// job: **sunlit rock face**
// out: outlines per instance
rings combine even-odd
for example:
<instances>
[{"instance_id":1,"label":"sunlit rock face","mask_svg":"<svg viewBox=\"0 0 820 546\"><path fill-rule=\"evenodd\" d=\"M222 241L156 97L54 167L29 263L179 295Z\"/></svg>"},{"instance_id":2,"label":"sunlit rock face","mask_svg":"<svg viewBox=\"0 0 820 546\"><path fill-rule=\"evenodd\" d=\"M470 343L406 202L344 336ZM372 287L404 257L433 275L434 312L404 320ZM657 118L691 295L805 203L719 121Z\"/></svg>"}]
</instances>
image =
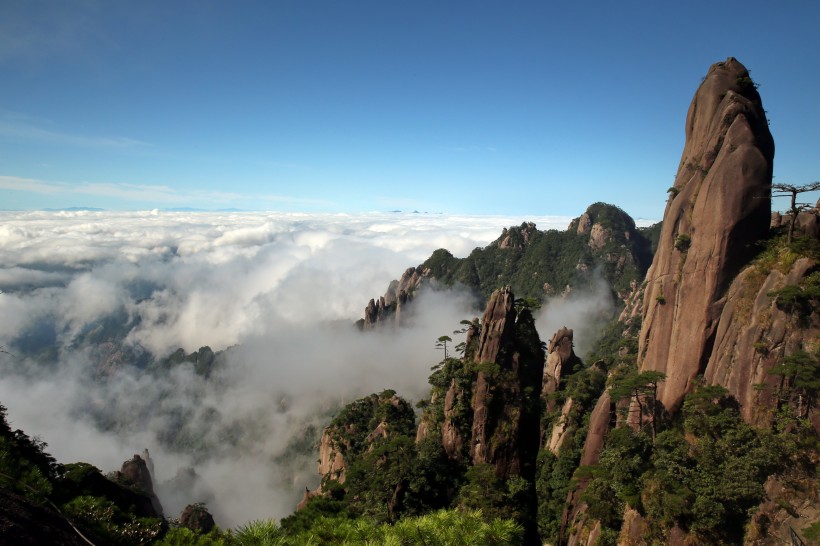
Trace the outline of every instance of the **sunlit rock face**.
<instances>
[{"instance_id":1,"label":"sunlit rock face","mask_svg":"<svg viewBox=\"0 0 820 546\"><path fill-rule=\"evenodd\" d=\"M770 221L770 199L774 145L759 95L745 67L733 57L712 66L697 91L688 111L686 123L686 141L677 175L666 207L658 249L647 275L639 356L640 369L661 371L668 377L659 387L659 400L669 411L677 408L697 375L703 373L710 356L730 283L755 252L753 243L766 236Z\"/></svg>"}]
</instances>

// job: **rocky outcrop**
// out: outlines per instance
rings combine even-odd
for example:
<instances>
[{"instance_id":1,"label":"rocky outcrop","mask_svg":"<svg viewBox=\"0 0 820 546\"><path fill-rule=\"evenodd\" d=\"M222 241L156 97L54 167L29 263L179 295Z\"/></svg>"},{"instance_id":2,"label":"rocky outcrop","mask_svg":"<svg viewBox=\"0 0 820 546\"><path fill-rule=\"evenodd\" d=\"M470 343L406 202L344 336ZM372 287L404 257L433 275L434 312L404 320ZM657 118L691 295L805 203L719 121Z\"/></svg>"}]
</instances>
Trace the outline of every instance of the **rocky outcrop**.
<instances>
[{"instance_id":1,"label":"rocky outcrop","mask_svg":"<svg viewBox=\"0 0 820 546\"><path fill-rule=\"evenodd\" d=\"M514 331L516 315L514 304L514 295L508 286L493 293L487 305L481 322L482 326L479 335L479 347L474 357L476 363L486 362L494 363L498 361L502 349L514 345Z\"/></svg>"},{"instance_id":2,"label":"rocky outcrop","mask_svg":"<svg viewBox=\"0 0 820 546\"><path fill-rule=\"evenodd\" d=\"M803 351L812 353L820 349L820 315L815 308L802 317L798 310L779 309L775 298L770 295L788 286L799 286L808 274L817 269L818 264L810 259L801 257L784 273L775 269L766 274L759 266L753 265L743 271L731 285L719 320L714 346L705 371L705 378L708 383L722 385L739 401L744 421L761 426L769 426L780 397L783 378L769 373L773 367L783 362L784 357Z\"/></svg>"},{"instance_id":3,"label":"rocky outcrop","mask_svg":"<svg viewBox=\"0 0 820 546\"><path fill-rule=\"evenodd\" d=\"M422 286L438 289L455 286L466 287L477 295L482 305L487 303L492 292L508 284L520 297L541 299L558 294L566 296L576 287L587 286L603 277L622 300L629 295L631 283L642 279L652 259L652 244L627 213L615 206L603 203L594 203L564 231L554 230L540 231L532 221L503 229L500 236L484 248L476 248L465 258L457 258L445 249L438 249L423 263L406 271L400 280L393 280L384 296L372 300L367 304L364 317L357 322L360 329L369 330L380 324L394 324L403 322L402 313L413 307L409 304Z\"/></svg>"},{"instance_id":4,"label":"rocky outcrop","mask_svg":"<svg viewBox=\"0 0 820 546\"><path fill-rule=\"evenodd\" d=\"M180 526L202 533L209 533L215 526L214 518L202 504L187 505L183 510L179 518Z\"/></svg>"},{"instance_id":5,"label":"rocky outcrop","mask_svg":"<svg viewBox=\"0 0 820 546\"><path fill-rule=\"evenodd\" d=\"M539 440L539 424L538 405L527 399L528 396L537 396L540 387L544 357L531 313L525 308L517 312L514 306L514 295L508 287L493 292L483 317L474 359L479 368L473 392L472 408L473 416L470 453L473 464L493 464L501 480L517 474L532 480Z\"/></svg>"},{"instance_id":6,"label":"rocky outcrop","mask_svg":"<svg viewBox=\"0 0 820 546\"><path fill-rule=\"evenodd\" d=\"M546 445L547 449L555 455L558 455L559 451L570 436L570 415L573 409L574 403L573 398L568 398L563 405L560 415L553 426Z\"/></svg>"},{"instance_id":7,"label":"rocky outcrop","mask_svg":"<svg viewBox=\"0 0 820 546\"><path fill-rule=\"evenodd\" d=\"M340 484L344 484L346 477L346 462L343 452L348 447L337 439L337 430L331 427L326 427L323 431L320 443L319 456L318 473L322 476L327 479L336 481Z\"/></svg>"},{"instance_id":8,"label":"rocky outcrop","mask_svg":"<svg viewBox=\"0 0 820 546\"><path fill-rule=\"evenodd\" d=\"M544 368L541 393L545 399L548 412L553 409L554 401L549 396L557 391L560 384L562 372L572 372L581 365L581 361L575 354L573 348L573 330L564 326L555 333L548 344L548 354Z\"/></svg>"},{"instance_id":9,"label":"rocky outcrop","mask_svg":"<svg viewBox=\"0 0 820 546\"><path fill-rule=\"evenodd\" d=\"M482 321L478 350L474 358L475 362L495 364L502 347L512 345L515 320L514 296L508 287L493 293L487 305ZM474 464L487 463L493 461L494 455L491 451L490 439L496 423L491 420L490 405L495 392L490 390L492 381L488 374L480 370L475 385L472 403L473 415L470 456Z\"/></svg>"},{"instance_id":10,"label":"rocky outcrop","mask_svg":"<svg viewBox=\"0 0 820 546\"><path fill-rule=\"evenodd\" d=\"M372 394L346 405L323 431L320 443L320 454L318 472L322 477L322 483L315 493L322 494L328 491L329 482L336 482L340 485L346 484L348 480L347 470L349 464L369 451L380 441L399 435L412 437L416 434L415 415L411 405L392 391L388 390L378 394Z\"/></svg>"},{"instance_id":11,"label":"rocky outcrop","mask_svg":"<svg viewBox=\"0 0 820 546\"><path fill-rule=\"evenodd\" d=\"M818 484L815 471L808 475L795 469L789 469L784 476L771 476L763 486L767 497L756 510L746 531L743 544L751 546L772 546L784 544L800 544L792 539L792 531L806 544L816 544L806 539L804 533L811 524L820 521L820 495L818 495Z\"/></svg>"},{"instance_id":12,"label":"rocky outcrop","mask_svg":"<svg viewBox=\"0 0 820 546\"><path fill-rule=\"evenodd\" d=\"M296 510L297 512L307 507L311 500L317 496L321 496L322 492L320 490L312 491L306 487L304 492L303 497L296 506Z\"/></svg>"},{"instance_id":13,"label":"rocky outcrop","mask_svg":"<svg viewBox=\"0 0 820 546\"><path fill-rule=\"evenodd\" d=\"M820 239L820 199L814 207L799 212L795 224L795 231L816 239ZM770 224L772 228L785 228L789 226L791 222L791 214L787 213L773 212Z\"/></svg>"},{"instance_id":14,"label":"rocky outcrop","mask_svg":"<svg viewBox=\"0 0 820 546\"><path fill-rule=\"evenodd\" d=\"M521 250L529 243L532 236L537 230L535 223L529 222L525 222L518 228L503 229L502 233L497 242L499 248L506 249L512 248Z\"/></svg>"},{"instance_id":15,"label":"rocky outcrop","mask_svg":"<svg viewBox=\"0 0 820 546\"><path fill-rule=\"evenodd\" d=\"M464 405L469 403L468 398L472 395L471 391L457 383L454 379L451 383L444 400L444 421L441 428L441 435L442 445L447 456L451 459L460 461L464 452L464 446L465 440L459 426L458 420L462 417L456 414L456 409L457 405Z\"/></svg>"},{"instance_id":16,"label":"rocky outcrop","mask_svg":"<svg viewBox=\"0 0 820 546\"><path fill-rule=\"evenodd\" d=\"M606 437L614 422L614 409L612 400L608 392L604 392L597 402L590 415L589 428L582 451L579 466L589 466L597 464L605 442ZM581 516L583 506L580 499L589 482L590 478L586 477L580 479L577 486L569 492L562 519L560 535L564 537L569 536L572 541L578 539L573 537L574 533L572 523Z\"/></svg>"},{"instance_id":17,"label":"rocky outcrop","mask_svg":"<svg viewBox=\"0 0 820 546\"><path fill-rule=\"evenodd\" d=\"M421 268L410 267L404 272L399 280L395 280L391 282L385 294L377 299L371 299L365 309L365 315L361 327L365 330L370 330L380 325L389 324L400 325L402 321L402 311L406 309L406 304L411 301L422 284L424 279L429 276L430 272Z\"/></svg>"},{"instance_id":18,"label":"rocky outcrop","mask_svg":"<svg viewBox=\"0 0 820 546\"><path fill-rule=\"evenodd\" d=\"M127 484L146 494L149 497L151 505L156 515L161 517L163 513L162 507L158 498L154 491L152 477L146 459L135 453L132 459L128 460L123 463L120 471L115 473L116 481ZM147 449L144 453L147 453Z\"/></svg>"},{"instance_id":19,"label":"rocky outcrop","mask_svg":"<svg viewBox=\"0 0 820 546\"><path fill-rule=\"evenodd\" d=\"M686 141L677 175L667 204L658 248L647 276L640 343L639 362L642 370L657 370L666 374L666 380L660 385L658 399L669 411L677 408L697 375L704 372L711 355L729 284L754 253L752 244L767 234L770 218L770 191L774 146L760 98L747 70L733 57L712 66L690 105L686 122Z\"/></svg>"}]
</instances>

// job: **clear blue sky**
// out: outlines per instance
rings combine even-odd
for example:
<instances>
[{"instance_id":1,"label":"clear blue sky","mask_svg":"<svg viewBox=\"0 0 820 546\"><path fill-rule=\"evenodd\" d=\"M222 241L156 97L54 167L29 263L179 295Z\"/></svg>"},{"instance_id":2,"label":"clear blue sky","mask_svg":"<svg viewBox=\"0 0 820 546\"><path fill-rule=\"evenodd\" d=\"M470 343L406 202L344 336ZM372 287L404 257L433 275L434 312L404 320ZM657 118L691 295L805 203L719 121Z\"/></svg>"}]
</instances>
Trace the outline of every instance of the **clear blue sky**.
<instances>
[{"instance_id":1,"label":"clear blue sky","mask_svg":"<svg viewBox=\"0 0 820 546\"><path fill-rule=\"evenodd\" d=\"M323 211L418 210L482 214L577 214L594 201L614 202L638 218L659 218L683 148L685 114L692 96L710 64L735 55L758 81L776 143L775 181L801 184L820 179L820 41L820 4L817 0L571 2L313 1L145 1L141 2L4 0L0 4L0 209L88 206L115 209L190 207Z\"/></svg>"}]
</instances>

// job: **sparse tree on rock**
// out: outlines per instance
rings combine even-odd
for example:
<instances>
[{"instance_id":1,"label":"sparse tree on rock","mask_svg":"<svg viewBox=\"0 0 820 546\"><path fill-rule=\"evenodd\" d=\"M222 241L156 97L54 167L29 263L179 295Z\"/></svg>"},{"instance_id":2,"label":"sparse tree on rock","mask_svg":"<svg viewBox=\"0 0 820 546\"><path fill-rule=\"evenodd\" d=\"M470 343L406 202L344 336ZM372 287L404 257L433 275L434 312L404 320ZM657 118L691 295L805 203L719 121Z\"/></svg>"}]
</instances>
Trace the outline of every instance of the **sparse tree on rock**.
<instances>
[{"instance_id":1,"label":"sparse tree on rock","mask_svg":"<svg viewBox=\"0 0 820 546\"><path fill-rule=\"evenodd\" d=\"M448 348L447 346L448 342L452 342L452 340L449 336L443 335L438 338L436 342L435 347L439 349L443 349L444 353L444 360L448 360Z\"/></svg>"},{"instance_id":2,"label":"sparse tree on rock","mask_svg":"<svg viewBox=\"0 0 820 546\"><path fill-rule=\"evenodd\" d=\"M787 244L791 245L793 236L794 228L799 213L812 207L811 203L797 203L796 199L798 194L808 192L820 190L820 181L816 181L805 185L775 184L771 186L774 191L779 193L773 193L773 197L791 196L790 215L791 215L787 239Z\"/></svg>"}]
</instances>

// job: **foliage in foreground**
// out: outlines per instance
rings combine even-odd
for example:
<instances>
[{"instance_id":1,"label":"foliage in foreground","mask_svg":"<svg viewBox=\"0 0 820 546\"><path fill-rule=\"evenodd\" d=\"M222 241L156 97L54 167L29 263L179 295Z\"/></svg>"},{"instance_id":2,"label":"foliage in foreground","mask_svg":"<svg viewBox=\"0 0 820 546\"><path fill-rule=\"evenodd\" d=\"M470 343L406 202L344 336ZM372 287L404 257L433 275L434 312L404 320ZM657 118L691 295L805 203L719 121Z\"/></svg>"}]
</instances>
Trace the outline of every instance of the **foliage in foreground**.
<instances>
[{"instance_id":1,"label":"foliage in foreground","mask_svg":"<svg viewBox=\"0 0 820 546\"><path fill-rule=\"evenodd\" d=\"M741 419L736 401L721 387L705 386L687 396L682 413L682 421L659 433L654 441L644 432L635 433L629 428L614 429L610 434L597 466L586 469L594 476L583 496L589 507L589 513L607 527L616 531L620 527L624 508L629 505L646 517L653 540L664 541L664 531L676 524L705 544L735 543L742 539L749 511L764 498L763 484L767 476L776 471L788 455L790 442L788 438L751 427Z\"/></svg>"},{"instance_id":2,"label":"foliage in foreground","mask_svg":"<svg viewBox=\"0 0 820 546\"><path fill-rule=\"evenodd\" d=\"M315 520L310 528L291 535L271 520L250 522L237 530L233 536L235 543L242 546L299 546L335 544L371 546L382 545L423 546L433 544L446 546L515 545L522 543L523 530L521 526L509 519L486 519L480 511L461 511L452 509L442 510L421 516L402 518L394 524L377 523L365 518L351 519L343 517L321 517Z\"/></svg>"}]
</instances>

